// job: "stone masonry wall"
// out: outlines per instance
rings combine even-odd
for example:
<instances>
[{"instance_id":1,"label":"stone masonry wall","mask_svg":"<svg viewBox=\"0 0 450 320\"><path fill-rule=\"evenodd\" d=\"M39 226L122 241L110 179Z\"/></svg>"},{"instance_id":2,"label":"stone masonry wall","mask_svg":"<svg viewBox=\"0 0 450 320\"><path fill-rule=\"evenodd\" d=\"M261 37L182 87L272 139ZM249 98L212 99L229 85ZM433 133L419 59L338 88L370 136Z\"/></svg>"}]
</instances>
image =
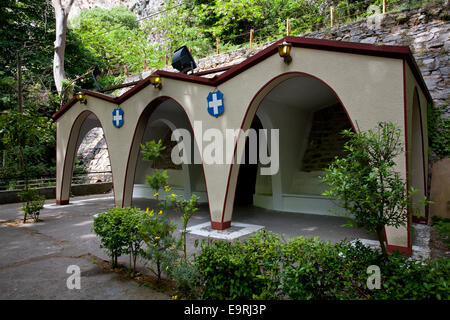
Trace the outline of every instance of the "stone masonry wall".
<instances>
[{"instance_id":1,"label":"stone masonry wall","mask_svg":"<svg viewBox=\"0 0 450 320\"><path fill-rule=\"evenodd\" d=\"M308 144L303 157L301 171L320 171L329 166L329 164L333 161L335 156L341 157L345 154L344 149L344 145L347 140L341 133L344 130L353 128L343 108L340 104L337 104L314 112L311 129L309 135Z\"/></svg>"}]
</instances>

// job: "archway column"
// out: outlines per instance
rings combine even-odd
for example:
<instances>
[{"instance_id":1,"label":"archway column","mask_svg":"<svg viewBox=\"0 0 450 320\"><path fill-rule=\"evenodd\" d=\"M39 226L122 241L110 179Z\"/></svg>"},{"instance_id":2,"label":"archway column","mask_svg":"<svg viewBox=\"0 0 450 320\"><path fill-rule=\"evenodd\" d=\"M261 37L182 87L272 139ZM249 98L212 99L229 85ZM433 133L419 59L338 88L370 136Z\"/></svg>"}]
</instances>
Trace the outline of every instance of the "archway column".
<instances>
[{"instance_id":1,"label":"archway column","mask_svg":"<svg viewBox=\"0 0 450 320\"><path fill-rule=\"evenodd\" d=\"M103 130L108 150L112 175L114 198L114 202L116 206L123 206L127 194L124 190L124 183L126 170L122 170L127 166L123 156L124 150L123 146L131 144L132 135L127 134L127 130L123 130L123 134L118 136L113 130L121 130L111 126L104 126L105 121L111 121L112 108L102 107L104 108L98 108L97 113L94 113L89 106L89 101L87 106L82 106L78 109L73 109L63 115L56 123L57 139L56 180L56 205L69 205L71 184L74 162L77 149L77 144L83 124L90 114L94 114L99 122L100 126ZM107 139L114 136L116 140L124 140L111 143ZM133 126L130 123L129 127Z\"/></svg>"}]
</instances>

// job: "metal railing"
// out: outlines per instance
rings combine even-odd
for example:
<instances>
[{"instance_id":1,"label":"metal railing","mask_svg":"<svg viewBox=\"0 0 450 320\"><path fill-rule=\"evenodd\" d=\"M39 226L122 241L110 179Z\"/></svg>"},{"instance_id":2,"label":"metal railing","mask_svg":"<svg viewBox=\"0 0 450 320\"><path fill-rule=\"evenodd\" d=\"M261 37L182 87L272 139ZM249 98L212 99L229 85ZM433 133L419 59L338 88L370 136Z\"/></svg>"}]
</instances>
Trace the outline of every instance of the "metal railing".
<instances>
[{"instance_id":1,"label":"metal railing","mask_svg":"<svg viewBox=\"0 0 450 320\"><path fill-rule=\"evenodd\" d=\"M83 184L87 184L108 182L112 182L112 171L104 171L102 172L92 172L73 174L72 179L72 185ZM13 190L22 190L25 186L25 180L23 176L10 177L0 177L0 191ZM37 178L28 179L28 183L29 187L50 187L56 185L56 177L52 176L45 176Z\"/></svg>"}]
</instances>

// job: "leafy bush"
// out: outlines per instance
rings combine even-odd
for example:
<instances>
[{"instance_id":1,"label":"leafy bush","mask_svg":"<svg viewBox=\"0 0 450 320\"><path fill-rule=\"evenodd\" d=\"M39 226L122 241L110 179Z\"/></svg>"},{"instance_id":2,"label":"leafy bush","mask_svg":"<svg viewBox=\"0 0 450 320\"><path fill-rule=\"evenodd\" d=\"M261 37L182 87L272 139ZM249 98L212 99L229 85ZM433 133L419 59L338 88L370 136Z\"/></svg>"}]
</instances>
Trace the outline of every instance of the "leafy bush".
<instances>
[{"instance_id":1,"label":"leafy bush","mask_svg":"<svg viewBox=\"0 0 450 320\"><path fill-rule=\"evenodd\" d=\"M382 273L382 286L381 290L373 290L371 299L419 300L417 299L450 300L450 288L449 284L450 274L450 260L446 258L419 260L421 259L408 259L397 254L390 257L389 261L383 262L380 265Z\"/></svg>"},{"instance_id":2,"label":"leafy bush","mask_svg":"<svg viewBox=\"0 0 450 320\"><path fill-rule=\"evenodd\" d=\"M198 210L198 206L197 202L199 199L198 195L193 194L189 200L186 200L182 197L176 198L178 197L174 194L168 197L170 202L174 202L176 209L182 213L181 221L182 219L182 230L181 239L183 247L184 255L184 259L187 259L187 251L186 244L187 240L186 238L188 233L187 228L188 223L193 214Z\"/></svg>"},{"instance_id":3,"label":"leafy bush","mask_svg":"<svg viewBox=\"0 0 450 320\"><path fill-rule=\"evenodd\" d=\"M154 172L153 176L146 176L146 181L151 188L155 193L156 198L158 199L159 191L164 186L168 184L168 179L167 170L164 170L160 172L159 170L154 170Z\"/></svg>"},{"instance_id":4,"label":"leafy bush","mask_svg":"<svg viewBox=\"0 0 450 320\"><path fill-rule=\"evenodd\" d=\"M442 240L449 248L450 246L450 219L442 219L435 217L433 217L433 228L437 230L439 235L440 240Z\"/></svg>"},{"instance_id":5,"label":"leafy bush","mask_svg":"<svg viewBox=\"0 0 450 320\"><path fill-rule=\"evenodd\" d=\"M274 261L277 261L279 245L279 240L277 235L263 231L259 232L248 241L236 241L232 242L222 241L216 241L210 245L203 246L202 250L195 260L201 273L203 288L203 298L208 299L236 299L269 298L270 295L268 291L273 288L271 274L274 267Z\"/></svg>"},{"instance_id":6,"label":"leafy bush","mask_svg":"<svg viewBox=\"0 0 450 320\"><path fill-rule=\"evenodd\" d=\"M367 297L370 293L366 286L367 275L366 271L368 266L378 264L381 255L358 242L354 244L343 242L334 245L320 241L316 238L308 238L299 237L287 243L283 251L284 258L281 279L281 286L283 294L291 299L300 299L304 300L317 299L359 299Z\"/></svg>"},{"instance_id":7,"label":"leafy bush","mask_svg":"<svg viewBox=\"0 0 450 320\"><path fill-rule=\"evenodd\" d=\"M133 261L133 273L135 269L136 258L140 251L141 244L143 240L139 229L141 217L143 216L143 211L137 208L131 208L112 208L105 212L98 214L94 219L93 231L100 237L101 243L101 248L104 248L106 253L111 257L111 263L113 267L117 267L117 258L123 254L130 254Z\"/></svg>"},{"instance_id":8,"label":"leafy bush","mask_svg":"<svg viewBox=\"0 0 450 320\"><path fill-rule=\"evenodd\" d=\"M299 237L285 242L276 235L262 231L246 240L233 242L217 241L210 245L204 246L195 261L197 269L200 273L203 290L202 297L206 299L316 299L449 299L450 263L448 259L423 260L404 257L396 254L385 259L380 251L372 249L357 241L353 243L343 241L334 245L317 239ZM367 283L369 278L368 266L379 266L381 284L380 289L369 289Z\"/></svg>"},{"instance_id":9,"label":"leafy bush","mask_svg":"<svg viewBox=\"0 0 450 320\"><path fill-rule=\"evenodd\" d=\"M172 270L170 273L176 284L179 291L183 292L187 298L196 299L200 299L202 295L201 274L196 263L191 262L185 259L181 259L179 262L174 265Z\"/></svg>"},{"instance_id":10,"label":"leafy bush","mask_svg":"<svg viewBox=\"0 0 450 320\"><path fill-rule=\"evenodd\" d=\"M23 222L26 223L27 216L31 216L36 223L39 219L39 215L44 206L45 197L38 194L36 188L31 188L18 193L19 200L23 202L22 209L24 214L24 218Z\"/></svg>"},{"instance_id":11,"label":"leafy bush","mask_svg":"<svg viewBox=\"0 0 450 320\"><path fill-rule=\"evenodd\" d=\"M395 159L403 150L400 142L401 132L392 122L379 122L375 129L357 133L350 130L345 130L341 133L349 139L345 144L346 155L341 158L336 158L325 171L325 175L321 180L330 187L322 194L336 199L349 217L351 224L366 228L367 231L376 233L384 256L387 257L387 251L385 244L384 226L391 226L397 227L405 225L407 220L408 209L414 209L415 206L410 199L415 191L412 187L408 192L405 187L405 182L395 168L396 164Z\"/></svg>"},{"instance_id":12,"label":"leafy bush","mask_svg":"<svg viewBox=\"0 0 450 320\"><path fill-rule=\"evenodd\" d=\"M434 107L430 104L428 107L428 132L431 149L438 155L442 157L450 157L450 118L447 118L440 116L441 110L446 110L444 109L448 106Z\"/></svg>"},{"instance_id":13,"label":"leafy bush","mask_svg":"<svg viewBox=\"0 0 450 320\"><path fill-rule=\"evenodd\" d=\"M169 274L179 256L178 255L179 242L175 239L174 232L176 228L176 224L169 220L166 214L161 209L157 214L152 210L147 209L147 211L140 227L140 233L146 246L140 253L142 257L150 262L155 264L156 269L150 263L149 268L161 281L161 276L164 271Z\"/></svg>"}]
</instances>

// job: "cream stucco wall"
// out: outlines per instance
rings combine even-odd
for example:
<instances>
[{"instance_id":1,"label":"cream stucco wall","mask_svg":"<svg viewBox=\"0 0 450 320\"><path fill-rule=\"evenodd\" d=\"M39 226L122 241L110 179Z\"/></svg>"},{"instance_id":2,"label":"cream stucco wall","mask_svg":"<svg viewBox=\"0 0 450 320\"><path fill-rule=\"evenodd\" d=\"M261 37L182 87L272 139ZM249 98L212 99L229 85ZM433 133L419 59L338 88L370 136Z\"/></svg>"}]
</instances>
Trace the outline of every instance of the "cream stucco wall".
<instances>
[{"instance_id":1,"label":"cream stucco wall","mask_svg":"<svg viewBox=\"0 0 450 320\"><path fill-rule=\"evenodd\" d=\"M134 95L120 105L124 112L124 126L118 129L113 126L111 120L111 114L116 105L89 95L86 106L78 102L60 117L57 124L58 137L57 148L57 180L61 181L65 156L68 150L70 131L75 120L82 111L93 111L100 120L108 145L114 181L115 205L129 205L131 201L129 188L125 190L125 176L127 180L134 179L134 172L129 172L132 168L128 162L136 160L129 153L140 117L148 105L159 96L167 96L179 103L184 110L191 124L196 120L202 122L203 132L209 128L219 128L224 134L226 129L248 128L259 105L269 91L284 80L298 76L295 72L306 73L321 80L334 90L348 113L351 120L361 130L371 129L380 121L393 121L404 132L403 97L403 67L402 60L301 48L292 48L292 61L288 66L278 55L273 55L220 85L217 89L224 93L225 113L218 118L211 117L206 110L206 98L212 87L174 79L163 78L163 86L161 90L149 86ZM203 166L212 222L224 222L231 221L235 186L237 177L238 165L209 164ZM407 246L405 230L389 230L386 231L390 245ZM397 168L403 177L406 177L405 157L398 157ZM194 132L197 145L202 146L201 137L198 132ZM68 192L59 193L59 200L68 200ZM245 146L242 138L237 147L238 153ZM62 187L59 182L58 189ZM69 174L67 169L65 175Z\"/></svg>"}]
</instances>

